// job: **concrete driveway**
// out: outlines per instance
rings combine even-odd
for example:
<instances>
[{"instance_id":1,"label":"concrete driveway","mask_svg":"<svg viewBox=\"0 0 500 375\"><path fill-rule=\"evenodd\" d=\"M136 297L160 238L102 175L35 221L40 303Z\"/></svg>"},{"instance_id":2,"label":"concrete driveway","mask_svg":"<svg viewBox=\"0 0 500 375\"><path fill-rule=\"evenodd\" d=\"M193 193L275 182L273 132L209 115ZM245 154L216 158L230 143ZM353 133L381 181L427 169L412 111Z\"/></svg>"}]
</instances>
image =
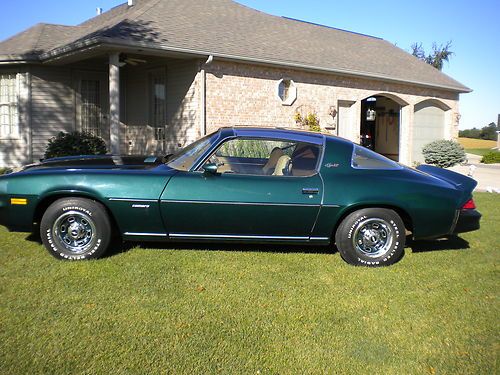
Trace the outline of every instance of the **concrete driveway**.
<instances>
[{"instance_id":1,"label":"concrete driveway","mask_svg":"<svg viewBox=\"0 0 500 375\"><path fill-rule=\"evenodd\" d=\"M468 164L456 166L447 169L469 176L475 179L478 183L475 191L484 191L500 193L500 164L481 164L480 161L482 157L474 154L467 154Z\"/></svg>"}]
</instances>

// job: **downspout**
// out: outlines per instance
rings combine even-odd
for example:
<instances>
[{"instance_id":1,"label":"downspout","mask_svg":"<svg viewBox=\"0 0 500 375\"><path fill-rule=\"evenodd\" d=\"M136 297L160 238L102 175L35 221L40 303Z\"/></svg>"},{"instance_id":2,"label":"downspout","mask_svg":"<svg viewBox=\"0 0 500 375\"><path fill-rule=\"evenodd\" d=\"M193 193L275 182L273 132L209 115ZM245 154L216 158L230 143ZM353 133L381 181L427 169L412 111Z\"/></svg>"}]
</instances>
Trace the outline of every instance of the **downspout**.
<instances>
[{"instance_id":1,"label":"downspout","mask_svg":"<svg viewBox=\"0 0 500 375\"><path fill-rule=\"evenodd\" d=\"M201 112L200 131L200 135L202 136L206 135L207 131L206 104L206 72L205 68L212 63L214 59L213 55L210 55L206 61L201 65L201 71L200 69L201 77Z\"/></svg>"}]
</instances>

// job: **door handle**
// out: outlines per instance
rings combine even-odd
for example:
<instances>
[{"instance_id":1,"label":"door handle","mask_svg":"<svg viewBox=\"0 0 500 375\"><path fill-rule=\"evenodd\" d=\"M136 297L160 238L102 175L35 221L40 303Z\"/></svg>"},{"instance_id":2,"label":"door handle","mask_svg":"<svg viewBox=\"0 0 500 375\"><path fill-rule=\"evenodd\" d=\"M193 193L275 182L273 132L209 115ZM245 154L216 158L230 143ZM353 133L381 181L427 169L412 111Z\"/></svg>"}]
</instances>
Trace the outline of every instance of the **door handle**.
<instances>
[{"instance_id":1,"label":"door handle","mask_svg":"<svg viewBox=\"0 0 500 375\"><path fill-rule=\"evenodd\" d=\"M319 192L319 188L302 188L302 194L318 194Z\"/></svg>"}]
</instances>

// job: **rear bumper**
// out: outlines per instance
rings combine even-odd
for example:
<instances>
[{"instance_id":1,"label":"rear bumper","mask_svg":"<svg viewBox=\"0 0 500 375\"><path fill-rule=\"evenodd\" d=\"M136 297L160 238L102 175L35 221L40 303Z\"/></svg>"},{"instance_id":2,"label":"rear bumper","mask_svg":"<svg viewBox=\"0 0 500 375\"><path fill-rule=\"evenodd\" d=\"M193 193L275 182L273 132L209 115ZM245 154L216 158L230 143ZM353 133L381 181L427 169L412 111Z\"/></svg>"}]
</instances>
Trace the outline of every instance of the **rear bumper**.
<instances>
[{"instance_id":1,"label":"rear bumper","mask_svg":"<svg viewBox=\"0 0 500 375\"><path fill-rule=\"evenodd\" d=\"M458 217L455 227L453 231L453 234L468 232L478 230L480 227L480 220L482 215L476 210L461 210Z\"/></svg>"}]
</instances>

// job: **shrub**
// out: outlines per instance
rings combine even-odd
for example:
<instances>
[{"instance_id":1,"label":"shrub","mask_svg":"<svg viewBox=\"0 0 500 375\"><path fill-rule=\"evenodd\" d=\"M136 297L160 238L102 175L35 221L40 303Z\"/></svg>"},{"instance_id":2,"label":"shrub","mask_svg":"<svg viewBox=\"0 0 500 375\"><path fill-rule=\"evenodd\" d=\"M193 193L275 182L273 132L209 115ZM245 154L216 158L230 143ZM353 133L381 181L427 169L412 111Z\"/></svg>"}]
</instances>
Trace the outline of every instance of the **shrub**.
<instances>
[{"instance_id":1,"label":"shrub","mask_svg":"<svg viewBox=\"0 0 500 375\"><path fill-rule=\"evenodd\" d=\"M303 116L298 112L294 115L294 119L296 123L300 126L307 128L311 131L320 132L321 130L318 117L315 113L310 113L305 116Z\"/></svg>"},{"instance_id":2,"label":"shrub","mask_svg":"<svg viewBox=\"0 0 500 375\"><path fill-rule=\"evenodd\" d=\"M424 156L425 163L435 165L442 168L446 168L465 162L466 156L464 149L459 143L449 140L438 140L428 144L423 147L422 152Z\"/></svg>"},{"instance_id":3,"label":"shrub","mask_svg":"<svg viewBox=\"0 0 500 375\"><path fill-rule=\"evenodd\" d=\"M11 172L12 170L9 168L0 168L0 175L6 174Z\"/></svg>"},{"instance_id":4,"label":"shrub","mask_svg":"<svg viewBox=\"0 0 500 375\"><path fill-rule=\"evenodd\" d=\"M102 138L86 132L74 132L68 133L60 132L57 136L50 139L45 152L45 158L49 158L66 156L89 155L94 155L105 154L107 150L105 142Z\"/></svg>"},{"instance_id":5,"label":"shrub","mask_svg":"<svg viewBox=\"0 0 500 375\"><path fill-rule=\"evenodd\" d=\"M487 164L500 163L500 152L498 151L490 151L482 157L481 163Z\"/></svg>"}]
</instances>

